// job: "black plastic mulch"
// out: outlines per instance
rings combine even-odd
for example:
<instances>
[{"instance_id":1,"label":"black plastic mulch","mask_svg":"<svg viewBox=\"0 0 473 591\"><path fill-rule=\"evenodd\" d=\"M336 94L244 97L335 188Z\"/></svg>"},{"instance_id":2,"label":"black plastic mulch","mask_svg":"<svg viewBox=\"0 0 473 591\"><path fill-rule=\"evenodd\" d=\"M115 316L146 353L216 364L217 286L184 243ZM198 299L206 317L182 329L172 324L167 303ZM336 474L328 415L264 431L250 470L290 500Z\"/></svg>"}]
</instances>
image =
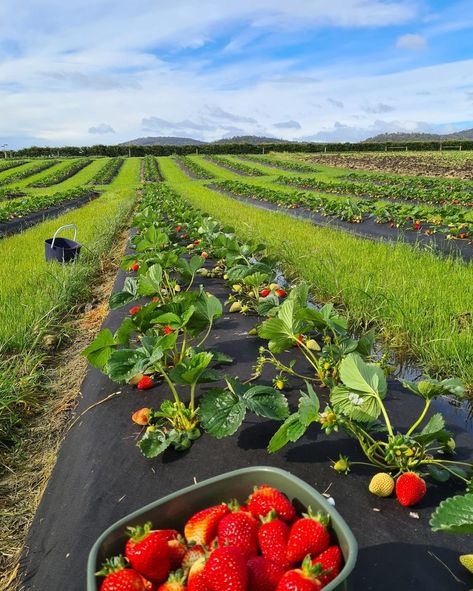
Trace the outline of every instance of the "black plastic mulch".
<instances>
[{"instance_id":1,"label":"black plastic mulch","mask_svg":"<svg viewBox=\"0 0 473 591\"><path fill-rule=\"evenodd\" d=\"M461 491L449 483L440 487L430 484L427 496L413 511L401 507L395 499L379 499L368 493L369 471L356 469L348 476L341 476L330 468L329 458L337 459L340 452L361 459L356 444L341 433L327 438L314 428L298 442L273 455L268 455L265 448L277 427L277 423L250 416L234 437L218 440L205 435L186 452L167 451L163 456L154 460L144 459L135 445L139 429L130 421L130 414L144 406L157 406L167 393L163 385L143 393L129 387L117 387L97 370L90 368L82 385L76 416L94 403L120 389L121 394L87 412L70 430L61 447L56 465L32 525L21 562L24 589L39 591L84 591L87 556L92 545L103 530L127 514L173 491L233 469L256 465L271 465L285 469L302 478L321 492L327 491L335 500L336 506L351 528L359 543L359 558L352 578L354 590L363 591L467 590L473 586L473 578L458 564L458 554L470 551L473 542L466 537L431 532L428 521L433 510L441 499ZM207 345L228 353L236 360L226 371L245 380L251 374L261 341L246 334L255 325L255 318L226 314L217 322ZM408 427L419 410L419 400L392 385L388 407L392 411L397 427ZM457 439L458 459L469 458L472 447L472 436L453 424ZM219 280L209 279L202 282L210 292L225 300L227 293ZM110 312L104 326L116 330L128 307ZM295 403L300 383L293 382L290 399ZM122 286L125 274L120 271L115 288ZM272 376L270 371L261 382L269 383Z\"/></svg>"}]
</instances>

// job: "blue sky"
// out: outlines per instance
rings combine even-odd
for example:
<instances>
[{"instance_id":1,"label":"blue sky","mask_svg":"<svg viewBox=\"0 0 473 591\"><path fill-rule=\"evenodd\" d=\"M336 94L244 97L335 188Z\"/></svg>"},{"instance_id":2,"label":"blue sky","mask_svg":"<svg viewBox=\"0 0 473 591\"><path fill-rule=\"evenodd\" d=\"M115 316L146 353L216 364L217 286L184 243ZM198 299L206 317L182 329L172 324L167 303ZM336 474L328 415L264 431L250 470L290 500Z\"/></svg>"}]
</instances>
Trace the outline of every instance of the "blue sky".
<instances>
[{"instance_id":1,"label":"blue sky","mask_svg":"<svg viewBox=\"0 0 473 591\"><path fill-rule=\"evenodd\" d=\"M146 135L175 135L208 140L247 134L316 141L357 141L385 131L453 131L473 126L473 0L237 0L136 0L127 4L109 0L26 0L1 0L0 15L0 142L16 148L27 145L79 145L119 142Z\"/></svg>"}]
</instances>

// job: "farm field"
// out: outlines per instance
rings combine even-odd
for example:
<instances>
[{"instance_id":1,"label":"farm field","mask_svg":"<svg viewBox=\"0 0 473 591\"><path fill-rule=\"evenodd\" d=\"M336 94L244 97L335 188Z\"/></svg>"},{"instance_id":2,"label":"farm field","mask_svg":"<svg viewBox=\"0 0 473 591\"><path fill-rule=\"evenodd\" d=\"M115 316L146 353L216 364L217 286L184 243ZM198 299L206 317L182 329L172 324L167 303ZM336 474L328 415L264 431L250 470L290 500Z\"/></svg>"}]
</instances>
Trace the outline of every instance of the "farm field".
<instances>
[{"instance_id":1,"label":"farm field","mask_svg":"<svg viewBox=\"0 0 473 591\"><path fill-rule=\"evenodd\" d=\"M348 155L352 160L329 160L333 155L271 153L262 155L195 155L60 159L41 171L29 162L0 172L4 224L93 193L92 199L0 241L1 276L11 278L0 285L0 409L3 479L6 550L3 555L3 583L30 588L85 589L87 555L95 539L116 520L169 493L231 469L262 465L288 470L321 492L338 508L359 543L355 570L344 546L341 577L349 576L355 588L396 589L400 578L386 581L386 570L394 559L401 566L399 576L434 588L457 589L455 579L468 580L457 560L466 543L465 535L450 535L452 515L432 516L441 501L470 488L473 433L468 421L469 399L473 399L473 180L464 172L472 162L465 153L409 162L404 174L363 164L365 154ZM43 242L58 226L76 222L83 251L71 266L44 262ZM402 504L373 493L372 476L379 471L392 481L413 470L423 473L428 493ZM436 174L450 160L458 165L458 175ZM415 571L403 558L407 545L416 553ZM401 153L389 156L400 169L408 157ZM99 587L90 571L88 591ZM33 449L35 460L24 466Z\"/></svg>"}]
</instances>

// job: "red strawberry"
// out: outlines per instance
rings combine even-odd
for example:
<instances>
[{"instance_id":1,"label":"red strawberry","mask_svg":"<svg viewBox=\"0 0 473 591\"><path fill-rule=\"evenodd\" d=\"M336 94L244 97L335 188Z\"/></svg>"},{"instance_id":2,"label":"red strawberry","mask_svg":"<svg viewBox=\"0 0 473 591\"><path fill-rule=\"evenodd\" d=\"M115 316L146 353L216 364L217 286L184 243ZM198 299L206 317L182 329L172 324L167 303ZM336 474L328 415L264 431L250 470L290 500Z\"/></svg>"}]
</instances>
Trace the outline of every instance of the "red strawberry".
<instances>
[{"instance_id":1,"label":"red strawberry","mask_svg":"<svg viewBox=\"0 0 473 591\"><path fill-rule=\"evenodd\" d=\"M306 556L301 566L301 568L288 571L284 574L279 583L276 591L319 591L324 585L319 578L324 573L320 564L312 565L310 556Z\"/></svg>"},{"instance_id":2,"label":"red strawberry","mask_svg":"<svg viewBox=\"0 0 473 591\"><path fill-rule=\"evenodd\" d=\"M203 572L204 581L210 591L247 591L248 571L245 558L241 551L237 548L232 546L227 546L218 548L213 551L205 565Z\"/></svg>"},{"instance_id":3,"label":"red strawberry","mask_svg":"<svg viewBox=\"0 0 473 591\"><path fill-rule=\"evenodd\" d=\"M190 518L185 525L184 530L185 537L188 543L192 541L197 544L205 545L209 545L215 537L217 533L219 521L230 512L229 507L223 503L219 505L210 507L197 513Z\"/></svg>"},{"instance_id":4,"label":"red strawberry","mask_svg":"<svg viewBox=\"0 0 473 591\"><path fill-rule=\"evenodd\" d=\"M176 570L181 568L184 557L187 551L187 547L184 540L180 535L178 537L167 542L168 545L171 570Z\"/></svg>"},{"instance_id":5,"label":"red strawberry","mask_svg":"<svg viewBox=\"0 0 473 591\"><path fill-rule=\"evenodd\" d=\"M260 295L262 298L266 298L270 293L270 289L263 289L262 291L261 289Z\"/></svg>"},{"instance_id":6,"label":"red strawberry","mask_svg":"<svg viewBox=\"0 0 473 591\"><path fill-rule=\"evenodd\" d=\"M172 334L176 332L174 328L173 330L170 326L165 326L164 329L164 334L167 335Z\"/></svg>"},{"instance_id":7,"label":"red strawberry","mask_svg":"<svg viewBox=\"0 0 473 591\"><path fill-rule=\"evenodd\" d=\"M136 272L137 271L139 270L140 266L140 265L136 263L132 265L131 266L131 270Z\"/></svg>"},{"instance_id":8,"label":"red strawberry","mask_svg":"<svg viewBox=\"0 0 473 591\"><path fill-rule=\"evenodd\" d=\"M426 493L426 484L424 480L414 472L406 472L397 479L395 488L396 496L400 504L405 507L410 507L420 502Z\"/></svg>"},{"instance_id":9,"label":"red strawberry","mask_svg":"<svg viewBox=\"0 0 473 591\"><path fill-rule=\"evenodd\" d=\"M247 564L249 576L249 591L274 591L285 572L284 568L262 556L257 556L250 559Z\"/></svg>"},{"instance_id":10,"label":"red strawberry","mask_svg":"<svg viewBox=\"0 0 473 591\"><path fill-rule=\"evenodd\" d=\"M296 520L291 528L288 541L287 552L287 559L291 562L297 562L303 560L307 554L317 555L327 549L330 543L330 535L326 528L329 518L320 514L314 515L309 506L307 514L303 514L303 517Z\"/></svg>"},{"instance_id":11,"label":"red strawberry","mask_svg":"<svg viewBox=\"0 0 473 591\"><path fill-rule=\"evenodd\" d=\"M129 310L129 314L132 315L136 314L138 312L141 310L141 306L134 306Z\"/></svg>"},{"instance_id":12,"label":"red strawberry","mask_svg":"<svg viewBox=\"0 0 473 591\"><path fill-rule=\"evenodd\" d=\"M187 584L187 591L208 591L208 588L205 582L203 573L206 562L205 557L200 557L197 561L193 563L189 571L188 579Z\"/></svg>"},{"instance_id":13,"label":"red strawberry","mask_svg":"<svg viewBox=\"0 0 473 591\"><path fill-rule=\"evenodd\" d=\"M205 259L207 259L209 255L208 254L208 253L204 251L201 253L201 257Z\"/></svg>"},{"instance_id":14,"label":"red strawberry","mask_svg":"<svg viewBox=\"0 0 473 591\"><path fill-rule=\"evenodd\" d=\"M275 511L271 511L265 518L262 518L263 523L258 530L258 539L260 550L264 557L278 564L287 570L291 566L286 555L290 529L286 523L280 519L278 519Z\"/></svg>"},{"instance_id":15,"label":"red strawberry","mask_svg":"<svg viewBox=\"0 0 473 591\"><path fill-rule=\"evenodd\" d=\"M332 545L311 561L313 565L320 563L324 571L329 571L329 573L320 577L321 582L325 585L334 579L340 572L342 564L342 555L340 547L336 545Z\"/></svg>"},{"instance_id":16,"label":"red strawberry","mask_svg":"<svg viewBox=\"0 0 473 591\"><path fill-rule=\"evenodd\" d=\"M154 533L162 539L163 541L168 542L172 540L179 539L180 535L178 531L173 529L161 529L159 530L154 530Z\"/></svg>"},{"instance_id":17,"label":"red strawberry","mask_svg":"<svg viewBox=\"0 0 473 591\"><path fill-rule=\"evenodd\" d=\"M182 567L186 569L190 569L194 563L204 558L206 554L205 550L203 546L198 544L188 548L183 558L182 563Z\"/></svg>"},{"instance_id":18,"label":"red strawberry","mask_svg":"<svg viewBox=\"0 0 473 591\"><path fill-rule=\"evenodd\" d=\"M138 390L146 390L151 388L155 385L153 381L150 376L144 375L140 380L137 385Z\"/></svg>"},{"instance_id":19,"label":"red strawberry","mask_svg":"<svg viewBox=\"0 0 473 591\"><path fill-rule=\"evenodd\" d=\"M157 591L186 591L187 587L186 588L185 582L187 574L180 570L171 573L170 574L166 582L159 587Z\"/></svg>"},{"instance_id":20,"label":"red strawberry","mask_svg":"<svg viewBox=\"0 0 473 591\"><path fill-rule=\"evenodd\" d=\"M178 224L175 228L176 232L180 232L181 228L180 224L179 226Z\"/></svg>"},{"instance_id":21,"label":"red strawberry","mask_svg":"<svg viewBox=\"0 0 473 591\"><path fill-rule=\"evenodd\" d=\"M421 228L421 224L417 222L417 223L414 224L413 229L416 230L420 230Z\"/></svg>"},{"instance_id":22,"label":"red strawberry","mask_svg":"<svg viewBox=\"0 0 473 591\"><path fill-rule=\"evenodd\" d=\"M159 531L155 532L151 530L151 523L147 522L143 526L131 527L127 528L130 534L130 538L127 542L125 548L125 554L132 567L149 580L156 584L159 584L165 581L170 571L170 566L169 551L167 542L163 540Z\"/></svg>"},{"instance_id":23,"label":"red strawberry","mask_svg":"<svg viewBox=\"0 0 473 591\"><path fill-rule=\"evenodd\" d=\"M275 293L277 296L282 298L287 296L287 292L284 290L280 288L275 290Z\"/></svg>"},{"instance_id":24,"label":"red strawberry","mask_svg":"<svg viewBox=\"0 0 473 591\"><path fill-rule=\"evenodd\" d=\"M263 485L256 488L250 497L247 506L248 510L257 518L266 516L271 510L275 510L279 518L287 522L291 522L295 516L295 508L286 496L278 490L267 485Z\"/></svg>"},{"instance_id":25,"label":"red strawberry","mask_svg":"<svg viewBox=\"0 0 473 591\"><path fill-rule=\"evenodd\" d=\"M218 543L220 547L228 545L238 547L247 559L257 555L257 537L258 523L250 513L241 511L237 511L224 516L218 524Z\"/></svg>"},{"instance_id":26,"label":"red strawberry","mask_svg":"<svg viewBox=\"0 0 473 591\"><path fill-rule=\"evenodd\" d=\"M101 584L100 591L151 591L153 588L152 582L147 581L135 570L130 568L126 568L126 562L122 555L108 560L104 564L102 569L96 573L99 576L104 576L105 578Z\"/></svg>"},{"instance_id":27,"label":"red strawberry","mask_svg":"<svg viewBox=\"0 0 473 591\"><path fill-rule=\"evenodd\" d=\"M198 240L194 240L193 244L196 245L197 245L201 242Z\"/></svg>"}]
</instances>

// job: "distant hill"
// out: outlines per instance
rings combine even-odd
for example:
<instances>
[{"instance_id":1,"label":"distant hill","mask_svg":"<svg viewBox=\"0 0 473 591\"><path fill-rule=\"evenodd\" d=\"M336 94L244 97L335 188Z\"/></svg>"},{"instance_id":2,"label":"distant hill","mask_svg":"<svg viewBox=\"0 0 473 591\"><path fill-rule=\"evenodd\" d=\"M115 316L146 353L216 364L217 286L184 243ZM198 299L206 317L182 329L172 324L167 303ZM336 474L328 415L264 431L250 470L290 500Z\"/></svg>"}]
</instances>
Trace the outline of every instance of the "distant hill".
<instances>
[{"instance_id":1,"label":"distant hill","mask_svg":"<svg viewBox=\"0 0 473 591\"><path fill-rule=\"evenodd\" d=\"M118 145L133 146L166 145L182 146L187 145L224 144L241 144L245 143L254 144L262 144L283 142L288 143L287 141L275 138L256 136L237 136L230 138L221 139L213 142L205 142L191 138L187 138L167 136L158 136L156 137L151 137L137 138L120 144Z\"/></svg>"},{"instance_id":2,"label":"distant hill","mask_svg":"<svg viewBox=\"0 0 473 591\"><path fill-rule=\"evenodd\" d=\"M406 142L417 141L435 141L472 140L473 138L473 128L448 134L418 133L417 132L411 133L407 132L387 133L380 134L366 139L364 143Z\"/></svg>"},{"instance_id":3,"label":"distant hill","mask_svg":"<svg viewBox=\"0 0 473 591\"><path fill-rule=\"evenodd\" d=\"M241 144L245 143L252 144L283 143L292 143L289 141L276 138L260 136L251 136L235 136L230 138L220 139L210 143L215 144Z\"/></svg>"},{"instance_id":4,"label":"distant hill","mask_svg":"<svg viewBox=\"0 0 473 591\"><path fill-rule=\"evenodd\" d=\"M151 137L137 138L120 144L118 145L133 146L162 145L173 145L177 146L188 145L202 145L206 143L206 142L201 141L190 138L175 137L169 136L159 136L157 137Z\"/></svg>"}]
</instances>

